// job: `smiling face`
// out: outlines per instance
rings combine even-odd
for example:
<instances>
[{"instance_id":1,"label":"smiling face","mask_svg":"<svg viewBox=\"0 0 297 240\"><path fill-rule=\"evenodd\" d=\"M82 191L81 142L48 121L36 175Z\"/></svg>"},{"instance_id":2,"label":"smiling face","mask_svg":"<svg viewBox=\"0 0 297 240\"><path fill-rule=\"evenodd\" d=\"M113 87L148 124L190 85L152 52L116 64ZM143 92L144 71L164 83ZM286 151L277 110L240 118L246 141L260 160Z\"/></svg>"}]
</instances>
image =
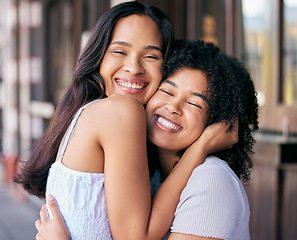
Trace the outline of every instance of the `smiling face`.
<instances>
[{"instance_id":1,"label":"smiling face","mask_svg":"<svg viewBox=\"0 0 297 240\"><path fill-rule=\"evenodd\" d=\"M201 134L206 125L209 115L210 110L208 102L210 98L210 94L207 90L207 80L202 71L193 69L182 69L177 71L174 75L163 81L157 92L148 103L146 108L148 128L148 136L150 141L160 148L177 152L187 147L195 141Z\"/></svg>"},{"instance_id":2,"label":"smiling face","mask_svg":"<svg viewBox=\"0 0 297 240\"><path fill-rule=\"evenodd\" d=\"M115 26L112 39L100 67L100 74L103 78L106 86L106 95L116 94L129 95L139 100L142 104L146 104L149 99L156 91L160 83L162 77L161 68L163 60L162 48L162 37L157 25L150 17L146 16L131 15L127 17L120 19Z\"/></svg>"}]
</instances>

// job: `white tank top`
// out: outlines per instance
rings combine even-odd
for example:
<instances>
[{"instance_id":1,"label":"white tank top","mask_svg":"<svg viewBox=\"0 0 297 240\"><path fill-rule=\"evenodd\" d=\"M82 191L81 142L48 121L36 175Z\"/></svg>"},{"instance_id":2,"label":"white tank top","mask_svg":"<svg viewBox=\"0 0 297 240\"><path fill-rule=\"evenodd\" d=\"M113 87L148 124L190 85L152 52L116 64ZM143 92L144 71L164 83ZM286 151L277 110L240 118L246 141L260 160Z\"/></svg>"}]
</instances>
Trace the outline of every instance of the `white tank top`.
<instances>
[{"instance_id":1,"label":"white tank top","mask_svg":"<svg viewBox=\"0 0 297 240\"><path fill-rule=\"evenodd\" d=\"M105 199L104 184L104 173L98 173L82 172L70 169L62 163L63 156L67 147L70 137L80 115L85 108L92 103L99 100L95 100L79 109L74 118L67 133L64 145L63 146L59 160L57 161L51 166L47 180L46 195L51 194L55 197L70 233L72 240L82 240L86 239L91 240L97 240L101 239L107 240L112 238L108 222ZM49 214L52 218L50 211Z\"/></svg>"}]
</instances>

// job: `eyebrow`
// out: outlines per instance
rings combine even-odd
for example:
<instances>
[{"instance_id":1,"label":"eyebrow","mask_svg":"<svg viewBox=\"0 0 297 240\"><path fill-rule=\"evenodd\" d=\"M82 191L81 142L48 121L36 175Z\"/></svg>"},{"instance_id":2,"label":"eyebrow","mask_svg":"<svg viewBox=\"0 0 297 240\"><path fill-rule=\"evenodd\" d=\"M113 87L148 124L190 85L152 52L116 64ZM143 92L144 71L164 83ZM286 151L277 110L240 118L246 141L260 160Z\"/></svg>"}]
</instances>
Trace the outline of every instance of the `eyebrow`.
<instances>
[{"instance_id":1,"label":"eyebrow","mask_svg":"<svg viewBox=\"0 0 297 240\"><path fill-rule=\"evenodd\" d=\"M132 47L132 44L129 43L124 41L115 41L109 44L112 45L120 45L128 47ZM162 53L161 47L160 49L159 47L152 45L148 45L143 49L148 50L156 50L161 52Z\"/></svg>"},{"instance_id":2,"label":"eyebrow","mask_svg":"<svg viewBox=\"0 0 297 240\"><path fill-rule=\"evenodd\" d=\"M162 52L161 48L158 47L153 45L149 45L144 48L147 50L156 50L161 52L162 54Z\"/></svg>"},{"instance_id":3,"label":"eyebrow","mask_svg":"<svg viewBox=\"0 0 297 240\"><path fill-rule=\"evenodd\" d=\"M200 93L196 92L191 92L191 96L192 95L202 98L207 104L210 104L209 99L204 95ZM177 88L177 85L173 82L169 80L163 80L162 84L163 83L165 83L169 84L174 87Z\"/></svg>"},{"instance_id":4,"label":"eyebrow","mask_svg":"<svg viewBox=\"0 0 297 240\"><path fill-rule=\"evenodd\" d=\"M113 41L115 42L111 42L110 45L120 45L129 47L133 47L132 46L130 43L123 41Z\"/></svg>"},{"instance_id":5,"label":"eyebrow","mask_svg":"<svg viewBox=\"0 0 297 240\"><path fill-rule=\"evenodd\" d=\"M173 86L173 87L177 87L177 85L173 82L169 80L166 79L161 82L163 83L167 83Z\"/></svg>"},{"instance_id":6,"label":"eyebrow","mask_svg":"<svg viewBox=\"0 0 297 240\"><path fill-rule=\"evenodd\" d=\"M201 97L207 104L210 104L209 99L204 95L197 92L192 92L191 94L195 96ZM206 92L205 90L204 92Z\"/></svg>"}]
</instances>

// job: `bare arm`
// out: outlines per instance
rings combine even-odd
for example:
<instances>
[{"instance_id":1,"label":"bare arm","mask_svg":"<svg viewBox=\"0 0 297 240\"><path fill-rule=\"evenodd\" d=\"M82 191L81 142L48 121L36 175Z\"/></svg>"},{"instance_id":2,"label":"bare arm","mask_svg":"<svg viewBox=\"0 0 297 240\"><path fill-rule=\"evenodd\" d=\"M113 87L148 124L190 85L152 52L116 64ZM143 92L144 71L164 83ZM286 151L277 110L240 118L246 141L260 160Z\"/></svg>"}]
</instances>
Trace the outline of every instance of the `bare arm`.
<instances>
[{"instance_id":1,"label":"bare arm","mask_svg":"<svg viewBox=\"0 0 297 240\"><path fill-rule=\"evenodd\" d=\"M132 100L123 107L123 102L120 98L121 102L117 102L118 109L113 109L107 105L106 108L109 117L103 122L98 122L100 136L98 138L105 152L105 180L106 202L110 226L114 239L161 239L169 229L173 220L174 213L179 200L180 194L185 186L187 181L195 167L204 161L207 154L230 146L237 142L229 136L231 134L226 130L230 127L226 123L204 132L201 138L188 149L179 163L165 181L155 195L153 204L151 209L151 203L150 190L146 152L145 131L146 133L145 118L145 114L142 106L138 105ZM45 233L39 230L50 229L41 225L50 224L56 226L63 227L61 221L57 225L59 217L54 217L53 221L43 221L37 228L42 236L46 237ZM60 239L70 239L64 231L60 231L60 236L65 237ZM53 215L61 216L56 210ZM216 141L222 141L220 145ZM39 238L43 240L51 238ZM214 136L218 136L215 141ZM55 205L55 201L50 206Z\"/></svg>"},{"instance_id":2,"label":"bare arm","mask_svg":"<svg viewBox=\"0 0 297 240\"><path fill-rule=\"evenodd\" d=\"M53 196L49 195L47 199L48 204L53 215L53 220L49 218L48 213L46 208L46 204L43 205L40 211L40 219L38 219L35 223L36 228L38 232L36 236L36 240L48 240L52 239L59 240L69 240L70 236L64 220L59 210L59 208L56 201Z\"/></svg>"},{"instance_id":3,"label":"bare arm","mask_svg":"<svg viewBox=\"0 0 297 240\"><path fill-rule=\"evenodd\" d=\"M162 232L162 236L166 234L170 227L174 217L174 213L178 203L180 195L190 177L192 172L198 165L202 163L207 155L224 149L231 148L238 140L238 120L236 119L232 125L224 122L222 123L214 124L206 128L200 138L189 147L183 155L179 162L166 179L154 196L154 201L152 207L151 216L149 224L149 229L148 233L154 237L148 239L161 239L159 235L153 235L154 231L158 234Z\"/></svg>"},{"instance_id":4,"label":"bare arm","mask_svg":"<svg viewBox=\"0 0 297 240\"><path fill-rule=\"evenodd\" d=\"M118 137L102 145L106 155L105 166L105 179L106 201L109 221L112 234L114 239L139 239L143 240L150 239L155 240L160 239L166 234L170 227L174 217L174 213L179 200L180 195L186 184L192 172L198 165L202 163L207 155L216 151L230 147L237 142L237 134L228 131L230 124L222 123L208 128L197 141L185 153L177 165L164 182L160 188L156 193L153 200L153 204L151 204L149 179L146 153L145 132L142 132L146 125L140 121L145 121L144 116L138 114L141 110L133 109L133 120L127 108L121 117L123 125L128 129L118 128L113 128L112 133L108 132L109 135L118 133ZM115 126L116 123L110 120L111 126ZM235 140L229 135L236 136ZM115 151L115 146L118 146Z\"/></svg>"}]
</instances>

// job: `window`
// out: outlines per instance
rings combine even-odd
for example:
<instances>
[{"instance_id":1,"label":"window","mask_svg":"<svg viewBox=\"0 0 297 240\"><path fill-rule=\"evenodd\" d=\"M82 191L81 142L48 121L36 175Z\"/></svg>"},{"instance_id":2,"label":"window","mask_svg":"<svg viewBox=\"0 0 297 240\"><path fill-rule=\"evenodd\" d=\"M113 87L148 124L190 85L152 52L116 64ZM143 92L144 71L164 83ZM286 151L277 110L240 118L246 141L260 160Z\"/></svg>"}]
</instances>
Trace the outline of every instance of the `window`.
<instances>
[{"instance_id":1,"label":"window","mask_svg":"<svg viewBox=\"0 0 297 240\"><path fill-rule=\"evenodd\" d=\"M282 55L283 60L282 71L282 88L283 92L281 100L284 104L289 105L297 105L297 16L297 0L284 0L283 11L283 48Z\"/></svg>"},{"instance_id":2,"label":"window","mask_svg":"<svg viewBox=\"0 0 297 240\"><path fill-rule=\"evenodd\" d=\"M256 88L258 92L259 102L261 106L263 106L271 90L272 74L273 59L276 59L276 56L273 56L273 45L275 44L274 35L273 22L273 14L272 9L273 5L269 3L271 0L244 0L242 5L243 9L244 47L243 59L248 66L255 83Z\"/></svg>"},{"instance_id":3,"label":"window","mask_svg":"<svg viewBox=\"0 0 297 240\"><path fill-rule=\"evenodd\" d=\"M35 94L32 93L33 100L37 100L41 101L50 102L56 105L64 94L71 81L74 64L74 51L73 28L73 6L71 1L50 1L45 7L46 12L45 13L45 42L44 49L45 53L44 64L44 75L46 78L44 82L45 86L35 86ZM45 93L42 98L33 97L38 95L38 89L44 89Z\"/></svg>"},{"instance_id":4,"label":"window","mask_svg":"<svg viewBox=\"0 0 297 240\"><path fill-rule=\"evenodd\" d=\"M247 64L255 83L261 108L260 111L260 129L264 131L280 133L289 137L297 134L297 36L297 0L242 0L243 24L243 34L244 50L243 59Z\"/></svg>"}]
</instances>

